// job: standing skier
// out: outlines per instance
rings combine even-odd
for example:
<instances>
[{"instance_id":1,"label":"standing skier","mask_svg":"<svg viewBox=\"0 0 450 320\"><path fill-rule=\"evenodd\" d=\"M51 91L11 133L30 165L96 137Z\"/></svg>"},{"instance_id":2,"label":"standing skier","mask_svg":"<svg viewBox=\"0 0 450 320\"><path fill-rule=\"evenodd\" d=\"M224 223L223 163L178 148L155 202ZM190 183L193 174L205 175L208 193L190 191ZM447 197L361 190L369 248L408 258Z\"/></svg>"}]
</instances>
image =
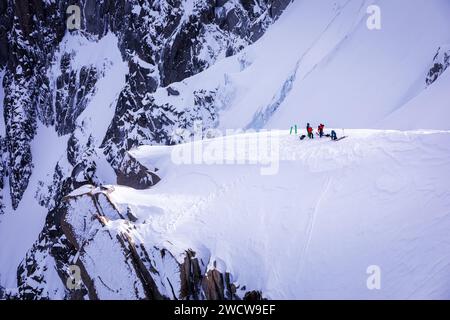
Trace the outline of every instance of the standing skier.
<instances>
[{"instance_id":1,"label":"standing skier","mask_svg":"<svg viewBox=\"0 0 450 320\"><path fill-rule=\"evenodd\" d=\"M321 123L318 127L318 131L320 138L322 138L324 134L324 125L322 124Z\"/></svg>"},{"instance_id":2,"label":"standing skier","mask_svg":"<svg viewBox=\"0 0 450 320\"><path fill-rule=\"evenodd\" d=\"M312 139L314 138L313 131L313 130L309 123L307 123L307 130L308 136L311 140Z\"/></svg>"}]
</instances>

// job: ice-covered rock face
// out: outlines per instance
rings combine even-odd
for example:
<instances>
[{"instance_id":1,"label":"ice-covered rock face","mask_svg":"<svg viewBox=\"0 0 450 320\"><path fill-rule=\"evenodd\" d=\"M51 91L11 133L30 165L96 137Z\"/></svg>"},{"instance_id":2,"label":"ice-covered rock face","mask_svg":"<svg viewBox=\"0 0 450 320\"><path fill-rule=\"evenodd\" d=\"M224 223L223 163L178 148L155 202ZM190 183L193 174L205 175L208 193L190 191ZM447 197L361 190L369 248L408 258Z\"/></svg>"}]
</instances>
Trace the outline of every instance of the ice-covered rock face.
<instances>
[{"instance_id":1,"label":"ice-covered rock face","mask_svg":"<svg viewBox=\"0 0 450 320\"><path fill-rule=\"evenodd\" d=\"M50 65L51 58L64 32L62 12L56 3L36 1L8 1L2 1L1 9L6 6L6 31L8 43L7 47L6 71L3 83L5 94L3 107L6 130L6 144L9 161L9 178L11 193L11 200L13 208L17 208L25 190L33 170L32 154L30 144L35 134L38 119L47 126L54 123L54 112L51 103L52 92L50 92L49 83L46 73Z\"/></svg>"},{"instance_id":2,"label":"ice-covered rock face","mask_svg":"<svg viewBox=\"0 0 450 320\"><path fill-rule=\"evenodd\" d=\"M271 23L279 17L291 0L217 1L213 0L101 1L88 0L68 1L35 0L31 1L0 0L0 81L2 81L0 135L0 215L6 202L10 203L9 210L16 210L23 201L24 193L29 189L40 205L49 211L42 232L18 269L19 287L18 295L23 298L68 298L70 293L60 286L51 287L56 278L65 279L65 268L76 253L64 233L60 224L63 207L62 198L73 190L86 184L100 185L111 181L104 177L117 176L121 183L140 188L155 184L159 179L156 173L141 167L127 155L127 150L143 144L173 144L172 132L177 128L191 128L195 120L202 119L205 127L217 125L217 116L214 104L215 91L196 90L194 103L181 110L167 103L156 103L152 95L156 90L201 72L219 60L239 52L249 44L260 38ZM29 185L36 166L32 144L41 125L53 128L59 136L68 138L66 152L60 156L53 171L45 172L46 178L34 185ZM81 9L81 30L68 31L66 25L68 5L78 5ZM86 292L81 292L71 298L81 298ZM99 114L90 122L96 108Z\"/></svg>"}]
</instances>

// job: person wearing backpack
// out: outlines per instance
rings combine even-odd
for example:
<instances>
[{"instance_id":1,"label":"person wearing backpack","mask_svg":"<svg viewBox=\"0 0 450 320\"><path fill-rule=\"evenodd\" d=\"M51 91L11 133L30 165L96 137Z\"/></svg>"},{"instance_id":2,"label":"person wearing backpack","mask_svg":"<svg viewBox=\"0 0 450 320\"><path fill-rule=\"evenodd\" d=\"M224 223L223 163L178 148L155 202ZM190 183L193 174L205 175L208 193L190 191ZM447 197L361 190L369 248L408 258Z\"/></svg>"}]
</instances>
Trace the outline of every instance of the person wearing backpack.
<instances>
[{"instance_id":1,"label":"person wearing backpack","mask_svg":"<svg viewBox=\"0 0 450 320\"><path fill-rule=\"evenodd\" d=\"M319 137L322 138L324 134L324 125L322 124L321 123L318 127L318 129Z\"/></svg>"}]
</instances>

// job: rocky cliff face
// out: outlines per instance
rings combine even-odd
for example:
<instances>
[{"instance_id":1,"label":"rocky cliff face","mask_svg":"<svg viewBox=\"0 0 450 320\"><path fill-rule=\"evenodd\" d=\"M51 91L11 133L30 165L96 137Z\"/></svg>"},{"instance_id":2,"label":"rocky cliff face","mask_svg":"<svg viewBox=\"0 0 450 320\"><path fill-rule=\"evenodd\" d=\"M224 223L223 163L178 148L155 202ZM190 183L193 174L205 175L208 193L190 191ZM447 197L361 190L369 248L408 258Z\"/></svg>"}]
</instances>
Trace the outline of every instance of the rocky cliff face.
<instances>
[{"instance_id":1,"label":"rocky cliff face","mask_svg":"<svg viewBox=\"0 0 450 320\"><path fill-rule=\"evenodd\" d=\"M450 45L447 45L439 47L433 59L432 66L429 71L426 78L426 83L428 86L435 82L439 77L450 65Z\"/></svg>"},{"instance_id":2,"label":"rocky cliff face","mask_svg":"<svg viewBox=\"0 0 450 320\"><path fill-rule=\"evenodd\" d=\"M7 200L14 210L18 207L27 188L36 188L28 185L35 166L31 145L39 126L52 127L59 136L68 136L67 151L50 174L49 182L40 182L35 197L48 211L44 228L18 269L18 298L106 298L110 297L143 298L229 298L238 297L229 275L206 269L201 260L186 248L184 256L175 258L168 249L141 246L133 234L133 224L108 201L106 191L69 198L64 198L73 190L87 184L100 187L104 182L99 170L110 165L120 183L136 188L148 187L159 181L156 168L152 171L142 167L126 151L141 144L171 144L175 142L172 133L176 128L192 128L194 121L202 120L205 127L214 127L218 122L214 91L201 90L193 93L195 103L181 109L154 97L157 89L167 87L167 96L178 94L171 85L204 70L222 58L235 54L262 36L264 32L281 14L290 0L205 0L105 1L0 0L0 78L3 82L4 94L0 135L0 215ZM123 86L111 104L112 118L105 132L96 132L80 116L93 105L101 83L114 68L115 61L109 56L83 60L81 50L93 50L90 44L105 41L114 37L114 45L127 69ZM89 264L90 256L101 251L116 258L124 278L121 283L110 283L99 265ZM63 284L67 278L67 268L75 259L82 269L83 287L74 293L67 289L50 289L56 273ZM74 4L81 8L81 30L66 30L67 7ZM159 266L171 268L178 290L173 289L175 284L161 277ZM83 218L95 231L80 230L73 219ZM109 226L119 220L122 227L111 230ZM88 207L78 208L77 203L89 203ZM105 208L98 207L99 200Z\"/></svg>"}]
</instances>

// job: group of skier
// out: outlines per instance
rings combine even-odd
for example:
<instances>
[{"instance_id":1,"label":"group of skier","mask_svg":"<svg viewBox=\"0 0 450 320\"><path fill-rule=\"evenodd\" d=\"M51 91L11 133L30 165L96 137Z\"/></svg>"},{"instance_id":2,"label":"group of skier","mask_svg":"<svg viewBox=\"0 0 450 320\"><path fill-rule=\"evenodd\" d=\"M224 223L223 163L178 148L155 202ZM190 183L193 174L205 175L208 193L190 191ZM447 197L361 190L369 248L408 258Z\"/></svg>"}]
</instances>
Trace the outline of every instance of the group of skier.
<instances>
[{"instance_id":1,"label":"group of skier","mask_svg":"<svg viewBox=\"0 0 450 320\"><path fill-rule=\"evenodd\" d=\"M337 140L337 135L335 131L333 129L329 135L324 133L324 128L325 128L324 124L320 124L318 127L317 133L321 139L324 136L330 137L333 140ZM307 123L306 130L307 130L307 134L309 139L314 139L314 134L313 129L310 125L310 123ZM301 139L304 139L305 137L306 136L302 136Z\"/></svg>"}]
</instances>

